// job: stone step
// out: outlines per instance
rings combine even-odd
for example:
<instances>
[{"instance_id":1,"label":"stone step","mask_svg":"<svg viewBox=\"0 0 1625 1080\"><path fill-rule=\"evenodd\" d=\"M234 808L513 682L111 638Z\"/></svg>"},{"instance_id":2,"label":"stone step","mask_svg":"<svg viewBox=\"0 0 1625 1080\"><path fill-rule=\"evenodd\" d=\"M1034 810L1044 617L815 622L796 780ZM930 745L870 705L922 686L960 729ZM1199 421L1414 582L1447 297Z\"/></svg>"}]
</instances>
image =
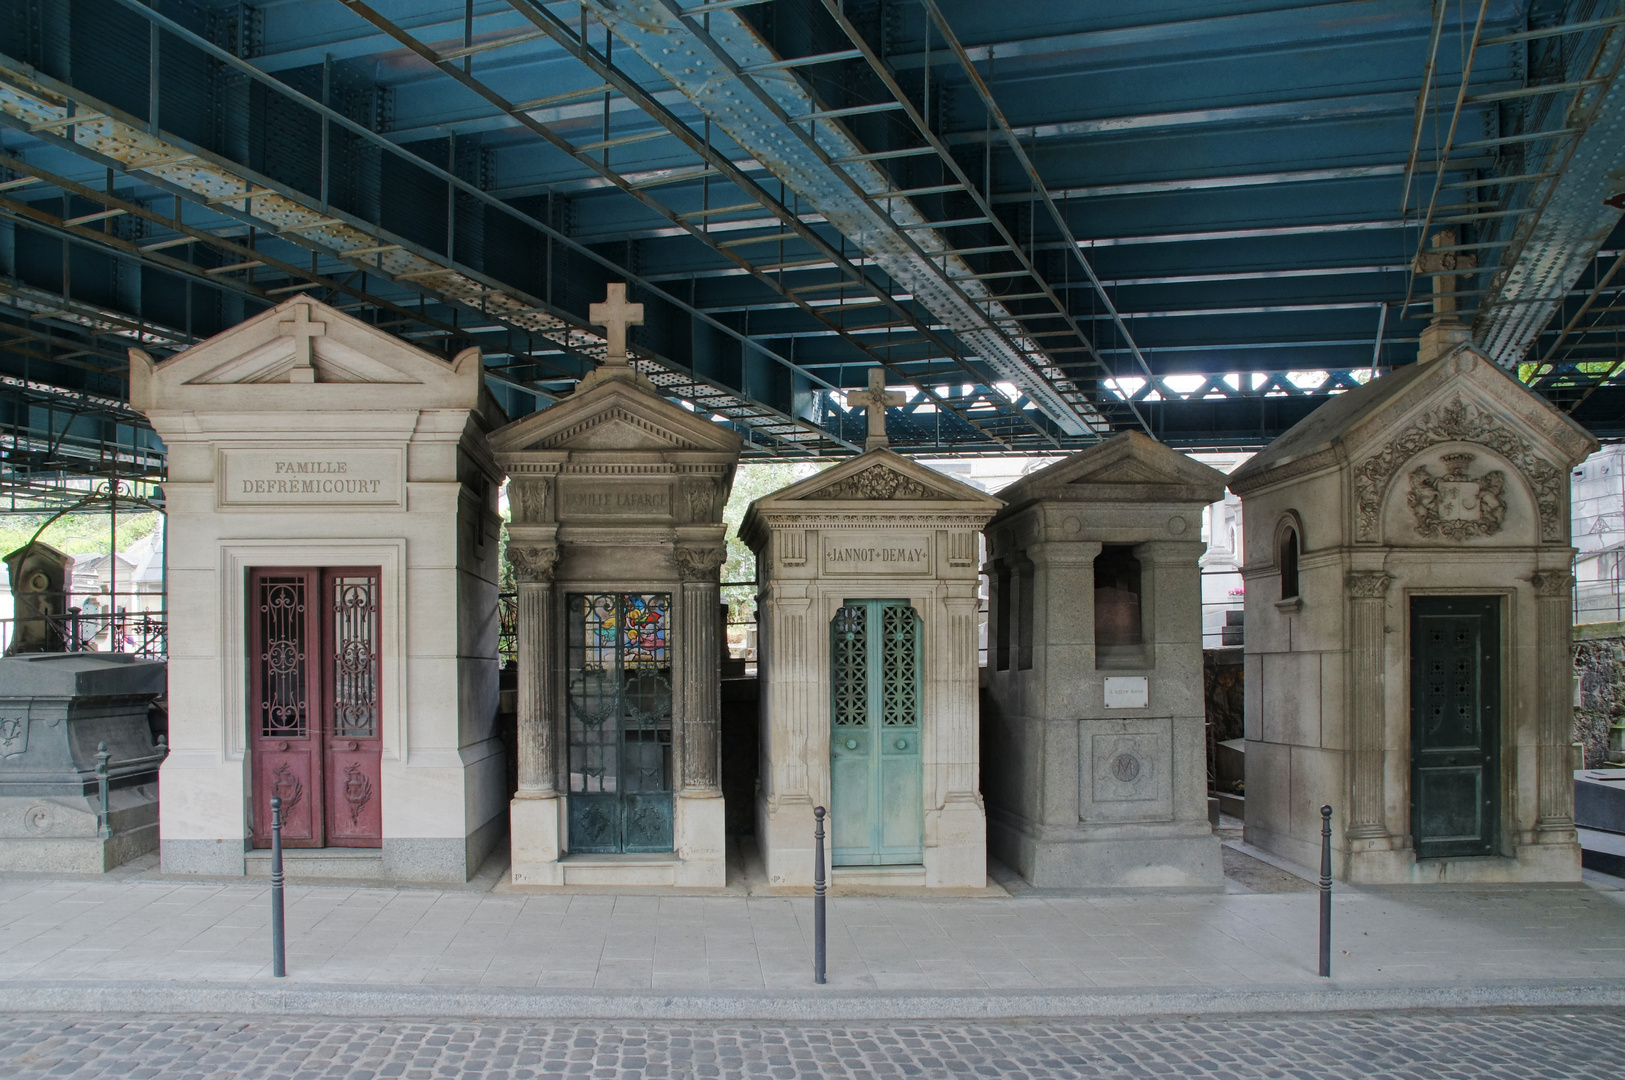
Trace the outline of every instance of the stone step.
<instances>
[{"instance_id":1,"label":"stone step","mask_svg":"<svg viewBox=\"0 0 1625 1080\"><path fill-rule=\"evenodd\" d=\"M675 886L679 860L671 853L590 854L566 856L559 863L563 876L563 885L644 886Z\"/></svg>"},{"instance_id":2,"label":"stone step","mask_svg":"<svg viewBox=\"0 0 1625 1080\"><path fill-rule=\"evenodd\" d=\"M284 876L289 880L305 878L330 878L360 880L383 879L385 875L382 849L374 848L325 848L321 849L283 849ZM269 879L271 875L271 851L256 848L245 855L245 875L251 878Z\"/></svg>"}]
</instances>

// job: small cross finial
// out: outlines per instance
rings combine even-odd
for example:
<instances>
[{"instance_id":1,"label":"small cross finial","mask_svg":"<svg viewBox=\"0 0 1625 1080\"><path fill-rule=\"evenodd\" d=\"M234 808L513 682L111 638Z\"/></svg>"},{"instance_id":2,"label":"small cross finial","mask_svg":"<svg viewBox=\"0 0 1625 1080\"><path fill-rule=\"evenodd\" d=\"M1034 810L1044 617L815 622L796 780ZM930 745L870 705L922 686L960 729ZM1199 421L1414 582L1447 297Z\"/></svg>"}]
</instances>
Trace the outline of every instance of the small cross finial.
<instances>
[{"instance_id":1,"label":"small cross finial","mask_svg":"<svg viewBox=\"0 0 1625 1080\"><path fill-rule=\"evenodd\" d=\"M885 372L879 367L869 369L867 390L847 393L846 398L849 407L860 407L866 409L867 435L865 442L865 451L889 446L885 425L885 410L887 406L902 406L908 399L907 393L885 390L884 384Z\"/></svg>"},{"instance_id":2,"label":"small cross finial","mask_svg":"<svg viewBox=\"0 0 1625 1080\"><path fill-rule=\"evenodd\" d=\"M1456 250L1458 239L1456 231L1447 229L1438 232L1431 239L1432 250L1425 251L1416 258L1414 266L1415 273L1432 275L1432 321L1420 334L1418 349L1418 362L1423 363L1439 358L1470 339L1470 330L1461 321L1458 311L1458 275L1454 272L1476 270L1477 260L1474 255Z\"/></svg>"},{"instance_id":3,"label":"small cross finial","mask_svg":"<svg viewBox=\"0 0 1625 1080\"><path fill-rule=\"evenodd\" d=\"M1433 314L1434 322L1453 322L1457 320L1457 275L1449 271L1475 269L1477 262L1475 255L1454 251L1458 238L1455 230L1441 230L1432 237L1431 243L1434 250L1422 253L1416 260L1415 268L1418 273L1432 274Z\"/></svg>"},{"instance_id":4,"label":"small cross finial","mask_svg":"<svg viewBox=\"0 0 1625 1080\"><path fill-rule=\"evenodd\" d=\"M290 382L314 383L315 379L313 360L313 338L325 336L326 323L310 320L310 306L300 303L293 308L293 319L278 321L278 335L295 339L294 367L290 374Z\"/></svg>"},{"instance_id":5,"label":"small cross finial","mask_svg":"<svg viewBox=\"0 0 1625 1080\"><path fill-rule=\"evenodd\" d=\"M605 363L610 366L625 366L628 361L626 346L627 327L643 324L644 306L640 303L628 303L626 299L626 284L617 282L608 284L606 301L590 305L589 316L593 325L605 328L608 345L608 355Z\"/></svg>"}]
</instances>

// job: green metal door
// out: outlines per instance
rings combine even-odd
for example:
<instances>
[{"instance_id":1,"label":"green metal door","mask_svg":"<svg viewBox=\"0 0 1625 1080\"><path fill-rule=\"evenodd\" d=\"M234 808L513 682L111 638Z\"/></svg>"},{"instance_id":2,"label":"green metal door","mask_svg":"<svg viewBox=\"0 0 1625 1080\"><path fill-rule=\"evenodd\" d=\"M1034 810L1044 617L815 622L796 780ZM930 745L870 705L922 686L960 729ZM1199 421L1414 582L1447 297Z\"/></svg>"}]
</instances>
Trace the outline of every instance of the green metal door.
<instances>
[{"instance_id":1,"label":"green metal door","mask_svg":"<svg viewBox=\"0 0 1625 1080\"><path fill-rule=\"evenodd\" d=\"M568 832L571 853L661 852L673 850L672 698L669 594L572 594L567 597Z\"/></svg>"},{"instance_id":2,"label":"green metal door","mask_svg":"<svg viewBox=\"0 0 1625 1080\"><path fill-rule=\"evenodd\" d=\"M1500 779L1499 734L1499 599L1494 597L1416 597L1411 600L1411 748L1412 828L1418 858L1430 858L1490 855L1496 853Z\"/></svg>"},{"instance_id":3,"label":"green metal door","mask_svg":"<svg viewBox=\"0 0 1625 1080\"><path fill-rule=\"evenodd\" d=\"M832 866L913 865L923 861L922 765L920 756L922 639L919 616L907 602L898 600L847 601L832 621L832 668L831 791Z\"/></svg>"}]
</instances>

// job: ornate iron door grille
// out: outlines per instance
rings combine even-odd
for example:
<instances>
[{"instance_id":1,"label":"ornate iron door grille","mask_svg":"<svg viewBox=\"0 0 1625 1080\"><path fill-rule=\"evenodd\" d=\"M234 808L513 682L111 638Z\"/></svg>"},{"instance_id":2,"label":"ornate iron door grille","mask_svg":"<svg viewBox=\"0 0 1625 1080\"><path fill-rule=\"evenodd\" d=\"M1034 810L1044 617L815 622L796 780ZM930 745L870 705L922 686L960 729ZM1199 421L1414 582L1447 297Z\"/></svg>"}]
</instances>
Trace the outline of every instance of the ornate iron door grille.
<instances>
[{"instance_id":1,"label":"ornate iron door grille","mask_svg":"<svg viewBox=\"0 0 1625 1080\"><path fill-rule=\"evenodd\" d=\"M920 751L922 643L919 615L903 600L848 601L832 619L831 815L833 865L913 865L923 861L922 765Z\"/></svg>"},{"instance_id":2,"label":"ornate iron door grille","mask_svg":"<svg viewBox=\"0 0 1625 1080\"><path fill-rule=\"evenodd\" d=\"M1497 852L1500 796L1499 713L1499 599L1494 597L1416 597L1411 600L1412 833L1418 858L1432 858L1493 855Z\"/></svg>"},{"instance_id":3,"label":"ornate iron door grille","mask_svg":"<svg viewBox=\"0 0 1625 1080\"><path fill-rule=\"evenodd\" d=\"M290 847L376 847L381 846L379 686L379 569L254 569L249 576L250 753L253 767L253 841L256 847L269 847L270 798L283 799L284 843Z\"/></svg>"},{"instance_id":4,"label":"ornate iron door grille","mask_svg":"<svg viewBox=\"0 0 1625 1080\"><path fill-rule=\"evenodd\" d=\"M567 681L569 848L572 853L664 852L673 850L672 671L670 593L642 594L571 594L567 596Z\"/></svg>"}]
</instances>

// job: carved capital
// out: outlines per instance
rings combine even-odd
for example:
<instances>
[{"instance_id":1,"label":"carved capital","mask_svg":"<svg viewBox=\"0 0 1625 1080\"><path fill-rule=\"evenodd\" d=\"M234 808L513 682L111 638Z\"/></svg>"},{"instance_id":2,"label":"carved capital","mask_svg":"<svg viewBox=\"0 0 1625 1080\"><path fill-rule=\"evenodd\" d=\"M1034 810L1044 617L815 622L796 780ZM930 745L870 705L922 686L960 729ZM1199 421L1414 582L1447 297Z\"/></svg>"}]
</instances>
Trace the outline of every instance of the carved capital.
<instances>
[{"instance_id":1,"label":"carved capital","mask_svg":"<svg viewBox=\"0 0 1625 1080\"><path fill-rule=\"evenodd\" d=\"M674 549L673 557L680 579L685 582L698 582L716 578L720 567L726 558L726 549L720 546L709 546L699 547L679 546Z\"/></svg>"},{"instance_id":2,"label":"carved capital","mask_svg":"<svg viewBox=\"0 0 1625 1080\"><path fill-rule=\"evenodd\" d=\"M1348 595L1353 598L1383 598L1393 578L1385 572L1356 571L1348 574L1345 582Z\"/></svg>"},{"instance_id":3,"label":"carved capital","mask_svg":"<svg viewBox=\"0 0 1625 1080\"><path fill-rule=\"evenodd\" d=\"M550 479L534 477L515 477L510 479L508 490L510 512L515 523L542 523L551 521L554 516L553 496L554 484Z\"/></svg>"},{"instance_id":4,"label":"carved capital","mask_svg":"<svg viewBox=\"0 0 1625 1080\"><path fill-rule=\"evenodd\" d=\"M1537 595L1543 597L1569 597L1575 579L1569 571L1558 571L1543 571L1536 574L1530 579Z\"/></svg>"},{"instance_id":5,"label":"carved capital","mask_svg":"<svg viewBox=\"0 0 1625 1080\"><path fill-rule=\"evenodd\" d=\"M507 549L507 558L514 568L516 579L523 583L549 582L560 556L559 548L551 545L525 545L510 544Z\"/></svg>"}]
</instances>

